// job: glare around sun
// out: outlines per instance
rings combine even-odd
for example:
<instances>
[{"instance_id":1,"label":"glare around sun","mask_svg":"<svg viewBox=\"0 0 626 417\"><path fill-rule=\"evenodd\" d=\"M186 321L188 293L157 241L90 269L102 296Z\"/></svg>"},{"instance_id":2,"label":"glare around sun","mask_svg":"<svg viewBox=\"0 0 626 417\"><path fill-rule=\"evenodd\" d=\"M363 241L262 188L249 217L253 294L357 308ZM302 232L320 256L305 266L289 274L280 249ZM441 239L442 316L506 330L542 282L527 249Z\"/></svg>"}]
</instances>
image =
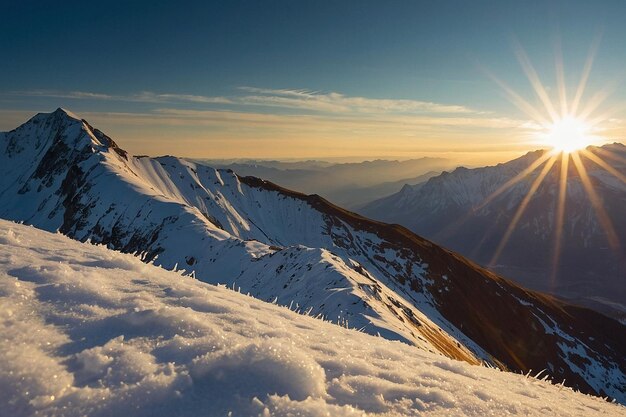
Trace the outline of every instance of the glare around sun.
<instances>
[{"instance_id":1,"label":"glare around sun","mask_svg":"<svg viewBox=\"0 0 626 417\"><path fill-rule=\"evenodd\" d=\"M555 152L561 152L570 153L584 148L593 142L593 138L590 132L590 128L585 122L571 115L567 115L556 121L548 128L546 138L547 144L552 147Z\"/></svg>"}]
</instances>

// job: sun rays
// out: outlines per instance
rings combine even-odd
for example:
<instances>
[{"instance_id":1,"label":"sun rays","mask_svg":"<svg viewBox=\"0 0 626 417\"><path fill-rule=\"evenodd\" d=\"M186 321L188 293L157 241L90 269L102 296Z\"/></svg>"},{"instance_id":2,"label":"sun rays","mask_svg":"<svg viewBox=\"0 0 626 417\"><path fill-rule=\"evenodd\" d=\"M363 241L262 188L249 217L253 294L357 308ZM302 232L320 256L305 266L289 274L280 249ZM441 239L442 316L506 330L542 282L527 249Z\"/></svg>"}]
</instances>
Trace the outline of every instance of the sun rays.
<instances>
[{"instance_id":1,"label":"sun rays","mask_svg":"<svg viewBox=\"0 0 626 417\"><path fill-rule=\"evenodd\" d=\"M554 245L552 257L551 272L551 280L553 285L558 271L558 265L561 251L562 237L562 232L564 224L565 214L565 204L566 196L568 171L570 155L564 152L561 156L561 164L559 180L558 200L557 201L556 216L554 242Z\"/></svg>"},{"instance_id":2,"label":"sun rays","mask_svg":"<svg viewBox=\"0 0 626 417\"><path fill-rule=\"evenodd\" d=\"M602 126L615 111L598 112L612 89L607 87L585 99L585 92L599 43L598 37L590 47L578 85L573 95L569 96L566 86L560 40L555 45L556 93L557 101L553 100L526 53L518 42L515 46L515 54L532 88L540 107L534 106L529 101L491 73L487 72L488 76L500 86L509 100L533 122L537 132L535 136L541 143L550 147L551 151L545 152L525 169L494 191L480 204L474 207L472 213L481 209L500 195L524 180L528 180L530 185L499 241L488 265L494 268L536 194L547 177L554 178L556 201L554 208L546 207L542 210L554 210L554 225L551 261L551 278L554 282L558 272L567 211L568 176L577 176L589 201L610 248L617 253L621 254L621 245L611 219L603 206L603 202L594 188L594 178L588 171L589 164L595 164L626 185L626 176L604 160L610 160L626 163L623 157L601 148L589 147L603 139L600 135Z\"/></svg>"},{"instance_id":3,"label":"sun rays","mask_svg":"<svg viewBox=\"0 0 626 417\"><path fill-rule=\"evenodd\" d=\"M554 164L556 160L557 156L551 156L548 160L537 177L533 182L528 192L520 204L511 221L494 254L489 264L492 265L496 262L522 216L535 193Z\"/></svg>"}]
</instances>

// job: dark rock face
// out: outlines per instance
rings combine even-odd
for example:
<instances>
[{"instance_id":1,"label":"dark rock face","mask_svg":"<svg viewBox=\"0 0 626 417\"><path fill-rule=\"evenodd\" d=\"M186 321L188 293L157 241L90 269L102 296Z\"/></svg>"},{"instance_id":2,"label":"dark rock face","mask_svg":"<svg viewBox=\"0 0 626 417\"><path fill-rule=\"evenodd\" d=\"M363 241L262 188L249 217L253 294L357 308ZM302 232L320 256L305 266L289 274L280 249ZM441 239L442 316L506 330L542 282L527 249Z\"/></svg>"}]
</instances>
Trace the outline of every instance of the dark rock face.
<instances>
[{"instance_id":1,"label":"dark rock face","mask_svg":"<svg viewBox=\"0 0 626 417\"><path fill-rule=\"evenodd\" d=\"M108 136L99 130L92 127L86 120L82 119L83 123L90 132L106 149L110 149L117 153L120 156L126 160L128 160L128 155L126 151L122 149Z\"/></svg>"}]
</instances>

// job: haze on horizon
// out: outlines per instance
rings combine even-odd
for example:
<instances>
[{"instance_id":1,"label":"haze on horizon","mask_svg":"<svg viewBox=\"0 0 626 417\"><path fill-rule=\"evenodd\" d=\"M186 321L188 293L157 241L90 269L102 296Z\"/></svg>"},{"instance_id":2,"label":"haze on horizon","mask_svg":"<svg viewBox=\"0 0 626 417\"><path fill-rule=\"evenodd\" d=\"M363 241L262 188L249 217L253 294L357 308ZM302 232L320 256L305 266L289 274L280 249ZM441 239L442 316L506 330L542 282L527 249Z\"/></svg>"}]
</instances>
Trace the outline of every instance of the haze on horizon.
<instances>
[{"instance_id":1,"label":"haze on horizon","mask_svg":"<svg viewBox=\"0 0 626 417\"><path fill-rule=\"evenodd\" d=\"M0 131L13 129L36 113L66 107L107 133L132 154L170 154L195 158L334 159L338 160L405 159L428 156L452 158L470 164L492 164L547 145L537 135L537 126L490 75L497 77L534 108L542 108L542 98L528 80L519 51L528 57L548 95L556 101L562 84L572 100L583 78L586 87L580 102L600 100L607 117L595 129L596 143L623 141L626 89L621 81L626 67L626 28L622 23L626 5L618 1L588 2L547 1L543 2L476 2L451 1L442 3L400 1L386 4L371 1L317 2L268 1L191 2L184 5L146 2L64 2L51 5L43 1L13 2L1 6L5 24L0 29L0 51L4 58L0 89ZM557 71L562 56L563 78Z\"/></svg>"}]
</instances>

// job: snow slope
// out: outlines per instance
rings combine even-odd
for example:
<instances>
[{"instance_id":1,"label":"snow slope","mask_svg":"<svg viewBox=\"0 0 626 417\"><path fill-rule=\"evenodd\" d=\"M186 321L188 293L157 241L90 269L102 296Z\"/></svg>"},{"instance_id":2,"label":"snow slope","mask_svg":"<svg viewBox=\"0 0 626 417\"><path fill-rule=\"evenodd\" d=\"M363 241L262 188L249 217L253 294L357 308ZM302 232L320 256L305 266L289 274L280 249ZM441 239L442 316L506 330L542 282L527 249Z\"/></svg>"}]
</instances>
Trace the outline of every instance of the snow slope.
<instances>
[{"instance_id":1,"label":"snow slope","mask_svg":"<svg viewBox=\"0 0 626 417\"><path fill-rule=\"evenodd\" d=\"M427 350L441 352L476 363L489 359L489 355L469 340L432 308L428 317L397 295L387 303L391 290L363 270L356 255L332 256L325 248L336 248L333 239L324 232L327 223L322 213L311 209L307 202L243 184L233 171L220 171L173 157L151 158L130 158L107 137L70 113L59 110L51 114L41 114L9 135L6 153L0 157L0 215L4 218L23 221L50 231L59 230L77 239L108 243L110 247L128 252L141 252L146 261L158 256L158 263L170 269L179 266L194 271L199 278L215 283L233 283L262 300L276 299L330 318L389 338L408 341ZM424 321L418 323L403 320L404 311ZM340 234L352 233L341 229Z\"/></svg>"},{"instance_id":2,"label":"snow slope","mask_svg":"<svg viewBox=\"0 0 626 417\"><path fill-rule=\"evenodd\" d=\"M137 258L2 220L0 224L0 401L3 416L101 416L122 415L145 416L161 415L176 416L218 415L239 416L379 416L400 415L415 416L558 415L563 416L626 415L626 408L548 382L456 361L406 345L346 329L222 288L144 263Z\"/></svg>"},{"instance_id":3,"label":"snow slope","mask_svg":"<svg viewBox=\"0 0 626 417\"><path fill-rule=\"evenodd\" d=\"M626 402L626 336L619 324L600 315L525 290L400 227L373 222L337 207L316 196L305 196L252 177L241 177L231 171L218 170L173 157L153 158L130 157L106 135L61 108L50 114L39 114L15 130L0 136L0 217L22 221L50 231L59 231L73 238L107 244L111 249L140 254L145 261L152 261L168 269L185 268L201 281L234 285L257 298L287 305L388 339L404 341L423 350L476 364L484 362L515 371L548 369L553 378L585 392L608 395Z\"/></svg>"}]
</instances>

